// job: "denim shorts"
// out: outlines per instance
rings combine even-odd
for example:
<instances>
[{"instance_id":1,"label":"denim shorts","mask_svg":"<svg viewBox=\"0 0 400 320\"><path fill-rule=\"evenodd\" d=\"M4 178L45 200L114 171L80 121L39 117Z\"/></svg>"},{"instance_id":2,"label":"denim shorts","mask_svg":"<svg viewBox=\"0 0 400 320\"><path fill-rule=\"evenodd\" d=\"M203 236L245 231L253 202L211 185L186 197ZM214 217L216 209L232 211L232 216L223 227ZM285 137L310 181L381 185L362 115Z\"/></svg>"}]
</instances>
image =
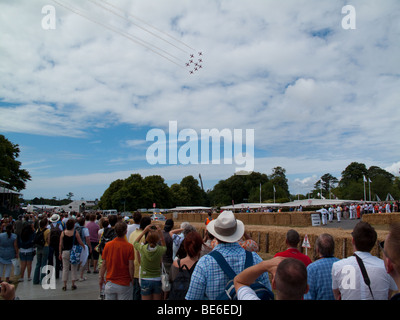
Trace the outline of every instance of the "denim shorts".
<instances>
[{"instance_id":1,"label":"denim shorts","mask_svg":"<svg viewBox=\"0 0 400 320\"><path fill-rule=\"evenodd\" d=\"M141 281L141 294L144 296L154 294L160 294L162 291L162 287L161 280L147 280L142 278Z\"/></svg>"},{"instance_id":2,"label":"denim shorts","mask_svg":"<svg viewBox=\"0 0 400 320\"><path fill-rule=\"evenodd\" d=\"M34 256L33 252L29 252L25 253L19 252L19 256L21 261L32 261L34 257Z\"/></svg>"}]
</instances>

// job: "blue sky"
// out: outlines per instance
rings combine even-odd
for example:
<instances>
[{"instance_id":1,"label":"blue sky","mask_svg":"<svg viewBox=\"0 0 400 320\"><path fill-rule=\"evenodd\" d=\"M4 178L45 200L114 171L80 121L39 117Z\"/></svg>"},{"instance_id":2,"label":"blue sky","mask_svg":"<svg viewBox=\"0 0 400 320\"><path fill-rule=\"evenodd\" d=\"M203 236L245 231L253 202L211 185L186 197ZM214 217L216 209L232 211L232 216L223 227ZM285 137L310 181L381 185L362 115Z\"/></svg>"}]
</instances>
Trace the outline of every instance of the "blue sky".
<instances>
[{"instance_id":1,"label":"blue sky","mask_svg":"<svg viewBox=\"0 0 400 320\"><path fill-rule=\"evenodd\" d=\"M228 0L187 1L183 0L113 1L114 7L101 0L89 1L67 0L31 0L0 3L2 39L0 46L0 133L21 147L20 162L33 176L23 193L27 199L38 196L64 198L68 192L73 192L76 199L98 199L112 181L138 172L144 176L158 174L164 177L168 184L179 182L185 176L202 174L205 187L210 188L221 179L226 179L235 172L235 164L206 165L149 165L145 154L151 143L145 140L147 133L154 128L168 132L169 121L178 121L178 130L191 129L200 134L202 129L254 130L255 139L254 170L268 174L277 166L285 167L291 193L307 193L322 174L329 172L337 177L353 161L379 166L397 175L400 167L400 134L398 101L400 97L400 37L400 3L396 0L370 1L352 1L356 14L356 30L342 29L342 8L347 1L287 0ZM47 4L55 7L56 25L55 30L43 30L42 25L42 9ZM195 64L185 67L192 53L194 62L203 59L202 68L189 75ZM65 9L60 3L75 8L75 13Z\"/></svg>"}]
</instances>

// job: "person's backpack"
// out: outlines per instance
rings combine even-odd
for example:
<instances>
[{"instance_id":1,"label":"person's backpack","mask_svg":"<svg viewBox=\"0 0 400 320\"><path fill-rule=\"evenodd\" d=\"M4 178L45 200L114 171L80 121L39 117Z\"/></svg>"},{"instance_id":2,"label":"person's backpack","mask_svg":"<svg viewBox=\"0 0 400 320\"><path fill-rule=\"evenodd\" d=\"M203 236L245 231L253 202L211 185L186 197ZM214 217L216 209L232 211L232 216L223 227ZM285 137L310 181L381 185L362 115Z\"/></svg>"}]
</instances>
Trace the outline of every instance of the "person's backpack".
<instances>
[{"instance_id":1,"label":"person's backpack","mask_svg":"<svg viewBox=\"0 0 400 320\"><path fill-rule=\"evenodd\" d=\"M40 245L42 248L45 244L44 232L46 231L46 228L42 230L40 230L40 228L36 230L36 233L34 239L34 243L35 247L39 247Z\"/></svg>"},{"instance_id":2,"label":"person's backpack","mask_svg":"<svg viewBox=\"0 0 400 320\"><path fill-rule=\"evenodd\" d=\"M168 299L171 300L185 300L185 297L190 285L191 276L195 267L197 263L197 262L189 269L185 263L182 267L180 264L180 260L178 260L179 272L176 277L172 284Z\"/></svg>"},{"instance_id":3,"label":"person's backpack","mask_svg":"<svg viewBox=\"0 0 400 320\"><path fill-rule=\"evenodd\" d=\"M116 238L116 234L114 228L106 228L103 233L101 238L100 243L98 247L99 253L102 254L102 253L107 242L108 242Z\"/></svg>"},{"instance_id":4,"label":"person's backpack","mask_svg":"<svg viewBox=\"0 0 400 320\"><path fill-rule=\"evenodd\" d=\"M58 248L62 231L61 230L59 227L59 224L56 224L55 228L52 222L51 226L50 231L50 246L54 248Z\"/></svg>"},{"instance_id":5,"label":"person's backpack","mask_svg":"<svg viewBox=\"0 0 400 320\"><path fill-rule=\"evenodd\" d=\"M220 295L216 297L216 300L237 300L237 296L236 291L234 285L234 279L236 274L226 261L222 255L222 254L215 250L209 253L217 262L226 275L228 276L229 280L225 286L224 291ZM260 300L274 300L274 296L273 292L260 282L256 281L249 288L253 289ZM252 253L246 250L246 257L244 270L251 266L253 266L253 257Z\"/></svg>"}]
</instances>

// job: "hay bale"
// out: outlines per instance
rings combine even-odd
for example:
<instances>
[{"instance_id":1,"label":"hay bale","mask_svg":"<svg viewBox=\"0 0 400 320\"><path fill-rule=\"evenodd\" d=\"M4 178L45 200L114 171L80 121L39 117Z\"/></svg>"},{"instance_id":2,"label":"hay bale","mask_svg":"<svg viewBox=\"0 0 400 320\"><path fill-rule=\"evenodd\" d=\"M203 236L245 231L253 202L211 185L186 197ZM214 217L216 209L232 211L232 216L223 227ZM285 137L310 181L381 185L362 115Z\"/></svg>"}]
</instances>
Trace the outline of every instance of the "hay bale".
<instances>
[{"instance_id":1,"label":"hay bale","mask_svg":"<svg viewBox=\"0 0 400 320\"><path fill-rule=\"evenodd\" d=\"M291 216L289 214L285 213L278 213L276 216L276 225L281 226L287 226L291 225Z\"/></svg>"},{"instance_id":2,"label":"hay bale","mask_svg":"<svg viewBox=\"0 0 400 320\"><path fill-rule=\"evenodd\" d=\"M276 225L276 214L272 213L265 213L261 215L260 220L260 224L263 225Z\"/></svg>"},{"instance_id":3,"label":"hay bale","mask_svg":"<svg viewBox=\"0 0 400 320\"><path fill-rule=\"evenodd\" d=\"M246 230L258 244L260 248L260 253L269 253L270 255L274 255L278 252L286 250L286 243L285 243L287 231L292 228L298 231L301 237L301 243L303 240L306 233L312 247L306 251L308 255L313 261L315 242L318 236L323 233L328 233L333 236L335 243L335 257L340 259L351 256L353 253L351 230L316 227L298 227L280 226L258 225L251 225L245 224ZM389 231L385 230L377 230L378 236L378 242L384 240ZM200 232L206 228L204 223L193 223L197 230ZM372 251L371 254L378 256L382 255L377 244ZM304 253L306 249L302 249L300 242L299 249ZM270 214L263 214L263 222L266 216ZM254 217L255 217L254 213L249 215ZM282 214L280 213L275 215L278 216Z\"/></svg>"},{"instance_id":4,"label":"hay bale","mask_svg":"<svg viewBox=\"0 0 400 320\"><path fill-rule=\"evenodd\" d=\"M236 219L240 220L241 221L246 225L247 225L251 224L249 222L249 215L244 213L237 213L239 214L235 214Z\"/></svg>"},{"instance_id":5,"label":"hay bale","mask_svg":"<svg viewBox=\"0 0 400 320\"><path fill-rule=\"evenodd\" d=\"M251 225L258 225L262 224L260 222L260 214L254 213L250 214L248 214L248 220L249 218L248 222Z\"/></svg>"},{"instance_id":6,"label":"hay bale","mask_svg":"<svg viewBox=\"0 0 400 320\"><path fill-rule=\"evenodd\" d=\"M376 213L374 214L364 214L362 217L362 221L368 222L369 224L374 225L389 225L396 222L400 222L400 213Z\"/></svg>"},{"instance_id":7,"label":"hay bale","mask_svg":"<svg viewBox=\"0 0 400 320\"><path fill-rule=\"evenodd\" d=\"M311 226L311 213L302 213L298 212L296 213L292 213L290 214L291 218L291 225L296 226L305 226L303 227Z\"/></svg>"}]
</instances>

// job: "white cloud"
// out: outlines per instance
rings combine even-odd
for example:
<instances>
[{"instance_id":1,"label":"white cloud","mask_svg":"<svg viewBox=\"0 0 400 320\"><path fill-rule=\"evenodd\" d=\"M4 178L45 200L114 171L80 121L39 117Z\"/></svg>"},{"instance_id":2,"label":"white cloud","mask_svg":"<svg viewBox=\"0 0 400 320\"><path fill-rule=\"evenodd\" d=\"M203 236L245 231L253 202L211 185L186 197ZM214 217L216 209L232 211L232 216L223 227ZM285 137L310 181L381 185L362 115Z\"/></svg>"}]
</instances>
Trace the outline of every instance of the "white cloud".
<instances>
[{"instance_id":1,"label":"white cloud","mask_svg":"<svg viewBox=\"0 0 400 320\"><path fill-rule=\"evenodd\" d=\"M273 166L279 165L294 173L313 175L317 172L331 171L331 162L339 173L352 161L359 159L387 165L399 161L394 151L400 148L400 142L392 137L400 136L400 128L397 124L400 78L400 52L398 20L400 5L397 0L373 1L353 1L357 12L357 30L341 29L341 2L332 1L290 0L218 1L212 0L192 1L176 0L132 1L120 0L113 3L194 48L193 50L170 38L174 44L188 52L183 52L87 1L67 0L79 8L87 9L92 18L100 17L102 22L114 25L161 48L185 62L190 52L203 51L203 69L193 76L168 60L120 35L56 5L57 29L45 31L41 27L41 2L2 2L0 27L3 35L0 47L0 77L7 80L0 83L0 131L55 136L86 137L95 130L123 125L167 129L169 121L178 120L179 129L192 128L200 134L200 129L255 129L255 148L269 154L261 159L256 152L255 167L270 171ZM137 150L144 146L141 139L127 139L125 135L121 137L122 145ZM110 162L120 164L136 159L137 154L116 155ZM100 134L95 141L106 140Z\"/></svg>"},{"instance_id":2,"label":"white cloud","mask_svg":"<svg viewBox=\"0 0 400 320\"><path fill-rule=\"evenodd\" d=\"M393 164L389 166L384 168L384 169L390 173L391 173L397 176L400 172L400 161L399 161L395 163L393 163Z\"/></svg>"}]
</instances>

